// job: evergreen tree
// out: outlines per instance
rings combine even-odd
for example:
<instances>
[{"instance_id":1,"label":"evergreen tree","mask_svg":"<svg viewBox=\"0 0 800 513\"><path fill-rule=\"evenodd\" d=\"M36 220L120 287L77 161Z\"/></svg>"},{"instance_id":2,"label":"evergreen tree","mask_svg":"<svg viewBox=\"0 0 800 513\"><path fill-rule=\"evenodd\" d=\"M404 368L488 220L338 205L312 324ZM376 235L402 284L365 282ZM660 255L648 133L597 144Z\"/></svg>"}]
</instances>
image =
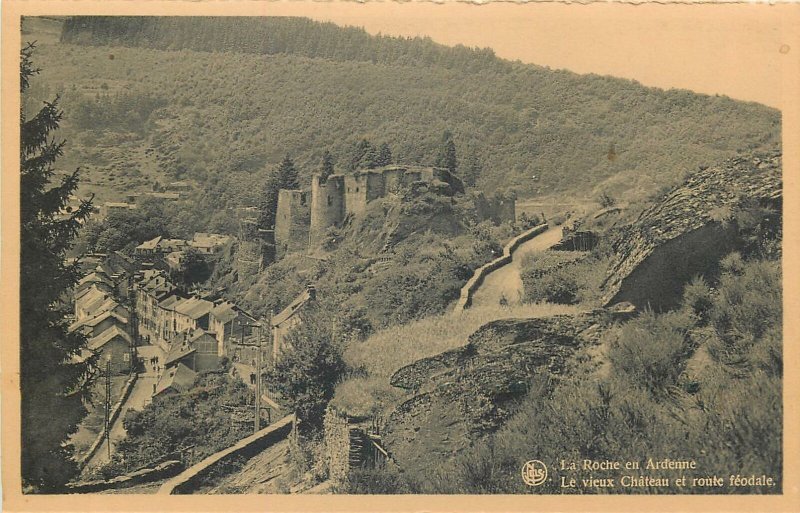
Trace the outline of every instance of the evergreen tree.
<instances>
[{"instance_id":1,"label":"evergreen tree","mask_svg":"<svg viewBox=\"0 0 800 513\"><path fill-rule=\"evenodd\" d=\"M327 178L335 172L333 158L330 152L327 149L324 153L322 161L321 178L324 182Z\"/></svg>"},{"instance_id":2,"label":"evergreen tree","mask_svg":"<svg viewBox=\"0 0 800 513\"><path fill-rule=\"evenodd\" d=\"M46 102L39 112L29 119L21 112L21 144L20 148L21 176L20 368L21 380L22 481L26 491L57 491L78 472L72 457L72 446L66 442L86 413L81 399L88 397L96 358L77 359L86 344L85 336L67 332L68 295L80 275L76 264L65 264L65 257L81 224L91 212L91 201L85 201L70 214L60 215L78 185L79 175L78 170L56 181L53 165L63 152L64 141L57 141L51 136L58 127L63 115L56 98L51 102ZM28 44L21 52L21 94L28 89L30 78L40 71L32 66L33 44Z\"/></svg>"},{"instance_id":3,"label":"evergreen tree","mask_svg":"<svg viewBox=\"0 0 800 513\"><path fill-rule=\"evenodd\" d=\"M468 187L475 187L480 176L483 170L479 159L475 155L471 155L467 160L463 174L464 185Z\"/></svg>"},{"instance_id":4,"label":"evergreen tree","mask_svg":"<svg viewBox=\"0 0 800 513\"><path fill-rule=\"evenodd\" d=\"M380 147L377 157L377 167L391 165L393 159L390 147L387 143L383 143Z\"/></svg>"},{"instance_id":5,"label":"evergreen tree","mask_svg":"<svg viewBox=\"0 0 800 513\"><path fill-rule=\"evenodd\" d=\"M299 189L298 173L292 160L287 154L278 169L278 176L281 189Z\"/></svg>"},{"instance_id":6,"label":"evergreen tree","mask_svg":"<svg viewBox=\"0 0 800 513\"><path fill-rule=\"evenodd\" d=\"M453 140L452 135L449 131L445 131L443 135L440 151L436 161L436 166L448 169L451 173L455 173L458 166L458 163L456 153L456 148Z\"/></svg>"},{"instance_id":7,"label":"evergreen tree","mask_svg":"<svg viewBox=\"0 0 800 513\"><path fill-rule=\"evenodd\" d=\"M273 170L268 177L265 183L261 199L261 203L259 207L260 212L259 225L262 229L270 230L274 228L280 184L280 180L277 170Z\"/></svg>"},{"instance_id":8,"label":"evergreen tree","mask_svg":"<svg viewBox=\"0 0 800 513\"><path fill-rule=\"evenodd\" d=\"M274 227L277 208L279 191L282 189L299 189L298 173L291 158L287 155L283 160L276 170L271 173L265 184L264 191L260 208L261 213L259 221L259 225L264 229L273 229Z\"/></svg>"},{"instance_id":9,"label":"evergreen tree","mask_svg":"<svg viewBox=\"0 0 800 513\"><path fill-rule=\"evenodd\" d=\"M348 164L348 171L354 171L360 168L373 168L377 167L378 153L376 149L368 139L363 139L356 143L353 147Z\"/></svg>"}]
</instances>

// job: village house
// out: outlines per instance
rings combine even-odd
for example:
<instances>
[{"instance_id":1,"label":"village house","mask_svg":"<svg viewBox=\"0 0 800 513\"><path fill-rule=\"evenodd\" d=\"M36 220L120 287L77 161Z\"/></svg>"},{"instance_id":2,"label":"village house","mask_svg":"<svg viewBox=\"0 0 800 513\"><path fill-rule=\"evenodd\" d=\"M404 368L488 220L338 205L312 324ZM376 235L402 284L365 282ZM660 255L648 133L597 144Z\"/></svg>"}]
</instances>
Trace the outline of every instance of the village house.
<instances>
[{"instance_id":1,"label":"village house","mask_svg":"<svg viewBox=\"0 0 800 513\"><path fill-rule=\"evenodd\" d=\"M99 335L115 325L124 331L127 331L128 319L112 311L105 311L93 317L74 322L68 328L69 333L79 332L88 337L94 337Z\"/></svg>"},{"instance_id":2,"label":"village house","mask_svg":"<svg viewBox=\"0 0 800 513\"><path fill-rule=\"evenodd\" d=\"M190 389L196 378L196 373L183 364L179 364L168 369L163 373L156 387L153 397L160 397L184 393Z\"/></svg>"},{"instance_id":3,"label":"village house","mask_svg":"<svg viewBox=\"0 0 800 513\"><path fill-rule=\"evenodd\" d=\"M123 202L107 202L99 207L99 217L101 220L106 218L109 215L115 212L121 212L138 209L136 208L138 207L134 204Z\"/></svg>"},{"instance_id":4,"label":"village house","mask_svg":"<svg viewBox=\"0 0 800 513\"><path fill-rule=\"evenodd\" d=\"M280 354L288 348L287 336L291 330L301 322L299 314L307 304L315 301L316 297L316 292L314 286L308 286L305 291L296 298L282 311L271 319L270 324L273 340L273 363L277 363Z\"/></svg>"},{"instance_id":5,"label":"village house","mask_svg":"<svg viewBox=\"0 0 800 513\"><path fill-rule=\"evenodd\" d=\"M182 265L184 260L185 252L181 251L175 251L167 254L164 260L166 264L170 271L174 273L180 271Z\"/></svg>"},{"instance_id":6,"label":"village house","mask_svg":"<svg viewBox=\"0 0 800 513\"><path fill-rule=\"evenodd\" d=\"M104 286L97 286L93 284L88 288L83 291L75 297L75 316L76 320L81 320L85 318L93 316L100 312L99 308L109 300L113 300L113 295L111 291L104 290Z\"/></svg>"},{"instance_id":7,"label":"village house","mask_svg":"<svg viewBox=\"0 0 800 513\"><path fill-rule=\"evenodd\" d=\"M181 364L196 372L203 372L216 369L219 364L219 357L217 353L217 341L213 334L209 333L204 330L197 330L192 333L180 333L174 338L164 364L166 369Z\"/></svg>"},{"instance_id":8,"label":"village house","mask_svg":"<svg viewBox=\"0 0 800 513\"><path fill-rule=\"evenodd\" d=\"M139 245L133 250L138 257L159 257L174 252L184 251L190 247L190 242L182 239L169 239L158 236L150 240L146 241Z\"/></svg>"},{"instance_id":9,"label":"village house","mask_svg":"<svg viewBox=\"0 0 800 513\"><path fill-rule=\"evenodd\" d=\"M252 325L256 323L256 319L251 315L243 311L234 304L230 302L224 301L213 308L210 313L209 322L209 331L214 333L217 341L217 350L219 356L224 356L232 353L232 347L236 344L252 334Z\"/></svg>"},{"instance_id":10,"label":"village house","mask_svg":"<svg viewBox=\"0 0 800 513\"><path fill-rule=\"evenodd\" d=\"M112 295L116 290L114 286L106 281L89 281L87 282L77 284L73 290L73 301L84 300L85 294L92 290L98 290L105 294Z\"/></svg>"},{"instance_id":11,"label":"village house","mask_svg":"<svg viewBox=\"0 0 800 513\"><path fill-rule=\"evenodd\" d=\"M164 338L160 336L160 330L163 325L162 313L159 304L169 297L177 294L177 288L168 281L163 271L155 270L146 270L141 273L136 288L135 308L137 313L140 331L146 336L157 340Z\"/></svg>"},{"instance_id":12,"label":"village house","mask_svg":"<svg viewBox=\"0 0 800 513\"><path fill-rule=\"evenodd\" d=\"M211 233L198 232L194 234L193 240L189 244L191 247L204 254L212 254L231 240L231 236Z\"/></svg>"},{"instance_id":13,"label":"village house","mask_svg":"<svg viewBox=\"0 0 800 513\"><path fill-rule=\"evenodd\" d=\"M212 302L196 297L191 297L175 306L175 332L187 332L199 329L207 330L209 327L209 319L210 313L214 306Z\"/></svg>"},{"instance_id":14,"label":"village house","mask_svg":"<svg viewBox=\"0 0 800 513\"><path fill-rule=\"evenodd\" d=\"M132 362L133 342L130 336L124 331L117 326L112 326L88 341L88 349L96 353L100 353L100 363L104 366L106 362L110 362L110 368L112 373L117 374L129 374L133 369Z\"/></svg>"},{"instance_id":15,"label":"village house","mask_svg":"<svg viewBox=\"0 0 800 513\"><path fill-rule=\"evenodd\" d=\"M85 276L79 280L74 289L76 293L90 287L94 284L98 284L100 286L113 291L115 288L115 282L102 268L99 263L95 270Z\"/></svg>"},{"instance_id":16,"label":"village house","mask_svg":"<svg viewBox=\"0 0 800 513\"><path fill-rule=\"evenodd\" d=\"M158 245L162 238L160 235L150 240L146 241L139 245L134 249L134 253L138 256L143 257L155 256L158 252Z\"/></svg>"}]
</instances>

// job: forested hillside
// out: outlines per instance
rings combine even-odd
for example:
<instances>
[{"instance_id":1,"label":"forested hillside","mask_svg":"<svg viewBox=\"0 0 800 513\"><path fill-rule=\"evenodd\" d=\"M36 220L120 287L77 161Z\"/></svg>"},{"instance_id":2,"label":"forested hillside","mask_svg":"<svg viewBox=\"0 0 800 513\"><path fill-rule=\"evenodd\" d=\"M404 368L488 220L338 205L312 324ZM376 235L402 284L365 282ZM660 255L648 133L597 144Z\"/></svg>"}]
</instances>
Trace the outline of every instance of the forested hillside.
<instances>
[{"instance_id":1,"label":"forested hillside","mask_svg":"<svg viewBox=\"0 0 800 513\"><path fill-rule=\"evenodd\" d=\"M448 48L428 40L367 35L363 30L292 18L160 18L80 17L65 21L60 44L42 47L42 63L51 90L64 91L65 107L75 114L65 124L84 142L99 140L116 149L120 146L107 138L114 133L132 148L125 161L137 161L143 187L160 176L192 179L204 185L205 197L193 202L218 209L252 203L254 188L241 185L259 180L288 153L297 163L302 184L319 168L324 151L331 151L340 169L359 140L367 137L374 145L389 144L396 161L434 164L445 130L452 132L462 173L468 168L479 173L478 185L486 189L513 188L524 197L564 191L580 195L644 195L676 180L687 170L728 157L738 151L779 144L780 114L764 106L677 90L665 91L610 77L587 76L497 59L489 49ZM97 144L90 148L101 169L106 150ZM131 115L106 116L137 104Z\"/></svg>"}]
</instances>

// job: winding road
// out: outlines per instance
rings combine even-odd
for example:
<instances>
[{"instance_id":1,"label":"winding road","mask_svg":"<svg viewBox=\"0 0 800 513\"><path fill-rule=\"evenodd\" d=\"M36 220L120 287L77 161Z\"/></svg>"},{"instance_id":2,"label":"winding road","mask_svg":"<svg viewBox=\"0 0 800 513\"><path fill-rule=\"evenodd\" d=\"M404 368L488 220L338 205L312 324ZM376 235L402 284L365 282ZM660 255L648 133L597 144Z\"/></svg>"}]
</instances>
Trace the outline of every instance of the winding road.
<instances>
[{"instance_id":1,"label":"winding road","mask_svg":"<svg viewBox=\"0 0 800 513\"><path fill-rule=\"evenodd\" d=\"M521 245L512 255L512 262L488 274L473 296L471 308L478 308L484 306L495 306L499 304L502 297L506 298L510 305L520 304L523 294L523 285L521 277L521 262L528 255L537 253L548 249L557 244L562 239L562 229L560 225L549 229Z\"/></svg>"}]
</instances>

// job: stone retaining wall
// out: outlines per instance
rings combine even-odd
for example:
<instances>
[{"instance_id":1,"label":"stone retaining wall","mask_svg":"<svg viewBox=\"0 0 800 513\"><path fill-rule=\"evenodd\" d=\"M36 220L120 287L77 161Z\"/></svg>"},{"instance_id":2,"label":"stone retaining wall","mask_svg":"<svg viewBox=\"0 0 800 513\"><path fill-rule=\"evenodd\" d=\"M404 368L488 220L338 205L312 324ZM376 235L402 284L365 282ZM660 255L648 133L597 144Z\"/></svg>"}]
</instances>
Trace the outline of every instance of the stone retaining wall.
<instances>
[{"instance_id":1,"label":"stone retaining wall","mask_svg":"<svg viewBox=\"0 0 800 513\"><path fill-rule=\"evenodd\" d=\"M71 484L67 486L67 493L92 493L108 489L117 489L130 487L142 483L156 481L160 479L173 476L179 472L183 467L182 462L175 460L169 460L151 468L146 468L122 475L106 481L102 480Z\"/></svg>"},{"instance_id":2,"label":"stone retaining wall","mask_svg":"<svg viewBox=\"0 0 800 513\"><path fill-rule=\"evenodd\" d=\"M521 245L547 230L549 225L544 224L532 228L524 232L511 240L504 248L502 256L486 264L475 271L472 277L462 288L459 300L454 310L455 315L459 313L471 306L473 296L488 275L500 268L511 263L513 254Z\"/></svg>"},{"instance_id":3,"label":"stone retaining wall","mask_svg":"<svg viewBox=\"0 0 800 513\"><path fill-rule=\"evenodd\" d=\"M215 471L220 467L242 456L251 458L268 447L288 437L293 428L295 420L294 415L289 415L231 446L204 459L162 485L157 494L161 495L182 494L189 494L203 485L204 478Z\"/></svg>"}]
</instances>

